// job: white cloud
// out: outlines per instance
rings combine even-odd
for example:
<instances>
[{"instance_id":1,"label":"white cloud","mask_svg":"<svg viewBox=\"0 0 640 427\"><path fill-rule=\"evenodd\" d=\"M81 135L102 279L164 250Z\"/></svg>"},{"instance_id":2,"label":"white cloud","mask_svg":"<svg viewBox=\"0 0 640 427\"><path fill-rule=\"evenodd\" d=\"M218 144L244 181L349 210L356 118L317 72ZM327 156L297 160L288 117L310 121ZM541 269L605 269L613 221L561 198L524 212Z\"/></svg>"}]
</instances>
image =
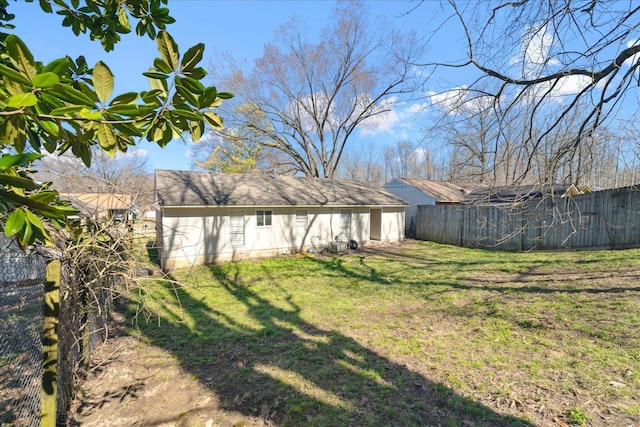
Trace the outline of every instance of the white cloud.
<instances>
[{"instance_id":1,"label":"white cloud","mask_svg":"<svg viewBox=\"0 0 640 427\"><path fill-rule=\"evenodd\" d=\"M545 68L549 66L558 65L558 61L550 56L551 49L554 42L554 37L548 30L546 25L529 27L526 33L522 36L522 40L520 52L511 59L511 64L522 64L523 78L531 78L536 76Z\"/></svg>"},{"instance_id":2,"label":"white cloud","mask_svg":"<svg viewBox=\"0 0 640 427\"><path fill-rule=\"evenodd\" d=\"M469 89L465 86L454 88L447 91L438 93L434 92L429 92L427 95L432 105L437 107L448 114L455 114L463 103Z\"/></svg>"},{"instance_id":3,"label":"white cloud","mask_svg":"<svg viewBox=\"0 0 640 427\"><path fill-rule=\"evenodd\" d=\"M544 95L548 100L560 104L564 103L567 96L574 96L587 87L592 81L591 77L579 75L572 75L563 77L555 83L549 82L539 84L528 88L527 92L523 100L528 103L534 103L539 101Z\"/></svg>"},{"instance_id":4,"label":"white cloud","mask_svg":"<svg viewBox=\"0 0 640 427\"><path fill-rule=\"evenodd\" d=\"M640 54L635 54L624 62L625 65L630 66L634 65L640 61ZM640 40L636 39L630 41L626 43L627 48L630 48L637 45L640 41Z\"/></svg>"},{"instance_id":5,"label":"white cloud","mask_svg":"<svg viewBox=\"0 0 640 427\"><path fill-rule=\"evenodd\" d=\"M375 136L381 134L389 134L400 140L409 138L409 134L407 130L416 122L417 117L425 111L431 104L425 103L412 103L400 102L395 96L380 104L379 110L388 110L365 119L359 126L359 136Z\"/></svg>"},{"instance_id":6,"label":"white cloud","mask_svg":"<svg viewBox=\"0 0 640 427\"><path fill-rule=\"evenodd\" d=\"M419 163L426 161L429 153L426 149L418 147L413 151L413 155L416 161Z\"/></svg>"},{"instance_id":7,"label":"white cloud","mask_svg":"<svg viewBox=\"0 0 640 427\"><path fill-rule=\"evenodd\" d=\"M387 100L384 100L377 108L378 113L364 120L359 126L359 134L362 136L374 136L378 134L385 133L393 134L395 125L399 122L400 116L395 108L398 99L394 97Z\"/></svg>"},{"instance_id":8,"label":"white cloud","mask_svg":"<svg viewBox=\"0 0 640 427\"><path fill-rule=\"evenodd\" d=\"M439 93L431 92L428 95L432 105L438 108L446 114L457 114L464 111L475 113L489 109L495 102L495 97L488 95L481 95L469 89L465 86L463 86Z\"/></svg>"},{"instance_id":9,"label":"white cloud","mask_svg":"<svg viewBox=\"0 0 640 427\"><path fill-rule=\"evenodd\" d=\"M419 114L423 112L428 108L429 104L423 103L413 103L403 110L407 114Z\"/></svg>"},{"instance_id":10,"label":"white cloud","mask_svg":"<svg viewBox=\"0 0 640 427\"><path fill-rule=\"evenodd\" d=\"M119 152L116 154L116 158L122 159L133 158L146 158L148 155L148 151L144 149L138 148L137 149L129 150L125 153Z\"/></svg>"}]
</instances>

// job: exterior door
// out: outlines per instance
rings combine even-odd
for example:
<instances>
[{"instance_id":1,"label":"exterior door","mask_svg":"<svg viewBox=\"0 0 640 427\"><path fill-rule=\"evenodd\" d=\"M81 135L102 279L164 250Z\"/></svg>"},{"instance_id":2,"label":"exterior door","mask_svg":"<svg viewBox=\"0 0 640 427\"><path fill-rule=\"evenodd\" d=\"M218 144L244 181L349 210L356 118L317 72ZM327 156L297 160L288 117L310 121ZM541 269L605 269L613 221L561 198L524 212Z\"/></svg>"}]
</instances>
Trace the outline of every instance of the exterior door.
<instances>
[{"instance_id":1,"label":"exterior door","mask_svg":"<svg viewBox=\"0 0 640 427\"><path fill-rule=\"evenodd\" d=\"M382 240L382 209L370 209L370 239L375 240Z\"/></svg>"}]
</instances>

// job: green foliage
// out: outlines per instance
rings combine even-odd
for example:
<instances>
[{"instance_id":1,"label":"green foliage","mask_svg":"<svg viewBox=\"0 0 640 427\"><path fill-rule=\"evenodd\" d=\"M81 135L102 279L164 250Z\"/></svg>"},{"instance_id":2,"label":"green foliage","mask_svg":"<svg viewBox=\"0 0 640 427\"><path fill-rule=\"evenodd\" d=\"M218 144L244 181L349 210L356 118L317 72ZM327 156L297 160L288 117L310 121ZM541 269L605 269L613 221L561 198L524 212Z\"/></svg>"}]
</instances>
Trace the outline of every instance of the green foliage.
<instances>
[{"instance_id":1,"label":"green foliage","mask_svg":"<svg viewBox=\"0 0 640 427\"><path fill-rule=\"evenodd\" d=\"M579 425L584 425L591 418L586 413L579 408L573 408L569 410L568 414L570 419L575 423Z\"/></svg>"},{"instance_id":2,"label":"green foliage","mask_svg":"<svg viewBox=\"0 0 640 427\"><path fill-rule=\"evenodd\" d=\"M91 148L96 145L111 156L125 151L141 137L163 146L187 131L195 142L202 136L206 125L218 129L222 127L222 119L212 110L231 95L203 85L201 81L207 73L198 65L203 56L204 45L198 44L188 49L182 57L178 45L164 27L174 21L169 15L165 0L122 0L106 2L84 1L40 0L40 6L46 13L55 13L63 17L62 25L71 28L74 34L87 33L109 52L120 39L120 35L131 31L130 19L137 20L136 34L156 38L159 54L146 74L152 90L113 95L115 77L107 65L99 60L91 69L82 55L74 60L69 57L57 59L47 64L36 61L26 44L16 35L0 35L0 230L11 236L17 235L22 246L38 241L51 242L46 224L61 226L72 210L59 201L56 192L33 181L28 167L45 152L58 155L69 151L89 167L91 163ZM0 0L0 25L5 28L12 28L9 22L15 17L7 12L9 6L7 0Z\"/></svg>"}]
</instances>

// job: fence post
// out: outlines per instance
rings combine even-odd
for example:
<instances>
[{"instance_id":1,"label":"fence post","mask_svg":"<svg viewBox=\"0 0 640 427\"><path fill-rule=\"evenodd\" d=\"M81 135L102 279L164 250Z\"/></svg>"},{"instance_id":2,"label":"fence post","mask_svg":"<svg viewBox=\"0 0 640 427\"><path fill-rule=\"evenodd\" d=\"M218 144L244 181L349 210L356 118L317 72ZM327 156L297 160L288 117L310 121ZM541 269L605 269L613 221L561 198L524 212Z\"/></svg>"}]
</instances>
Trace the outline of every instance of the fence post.
<instances>
[{"instance_id":1,"label":"fence post","mask_svg":"<svg viewBox=\"0 0 640 427\"><path fill-rule=\"evenodd\" d=\"M44 314L44 332L42 340L43 348L41 411L41 427L55 427L56 423L56 411L58 372L59 321L60 301L61 261L56 258L47 264L46 270L45 293L43 312Z\"/></svg>"}]
</instances>

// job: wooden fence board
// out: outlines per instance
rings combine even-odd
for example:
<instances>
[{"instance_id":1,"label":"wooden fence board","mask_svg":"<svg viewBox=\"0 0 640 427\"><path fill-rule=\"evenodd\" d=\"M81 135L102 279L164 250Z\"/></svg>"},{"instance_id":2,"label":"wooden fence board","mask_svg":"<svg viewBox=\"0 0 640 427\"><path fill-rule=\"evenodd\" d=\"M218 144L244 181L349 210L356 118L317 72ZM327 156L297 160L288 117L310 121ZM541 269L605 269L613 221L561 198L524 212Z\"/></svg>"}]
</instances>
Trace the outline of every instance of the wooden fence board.
<instances>
[{"instance_id":1,"label":"wooden fence board","mask_svg":"<svg viewBox=\"0 0 640 427\"><path fill-rule=\"evenodd\" d=\"M511 205L449 205L419 206L416 218L416 233L418 239L468 247L480 247L504 250L556 249L565 248L583 249L600 248L624 248L640 246L640 186L594 192L588 195L532 201L517 206Z\"/></svg>"}]
</instances>

